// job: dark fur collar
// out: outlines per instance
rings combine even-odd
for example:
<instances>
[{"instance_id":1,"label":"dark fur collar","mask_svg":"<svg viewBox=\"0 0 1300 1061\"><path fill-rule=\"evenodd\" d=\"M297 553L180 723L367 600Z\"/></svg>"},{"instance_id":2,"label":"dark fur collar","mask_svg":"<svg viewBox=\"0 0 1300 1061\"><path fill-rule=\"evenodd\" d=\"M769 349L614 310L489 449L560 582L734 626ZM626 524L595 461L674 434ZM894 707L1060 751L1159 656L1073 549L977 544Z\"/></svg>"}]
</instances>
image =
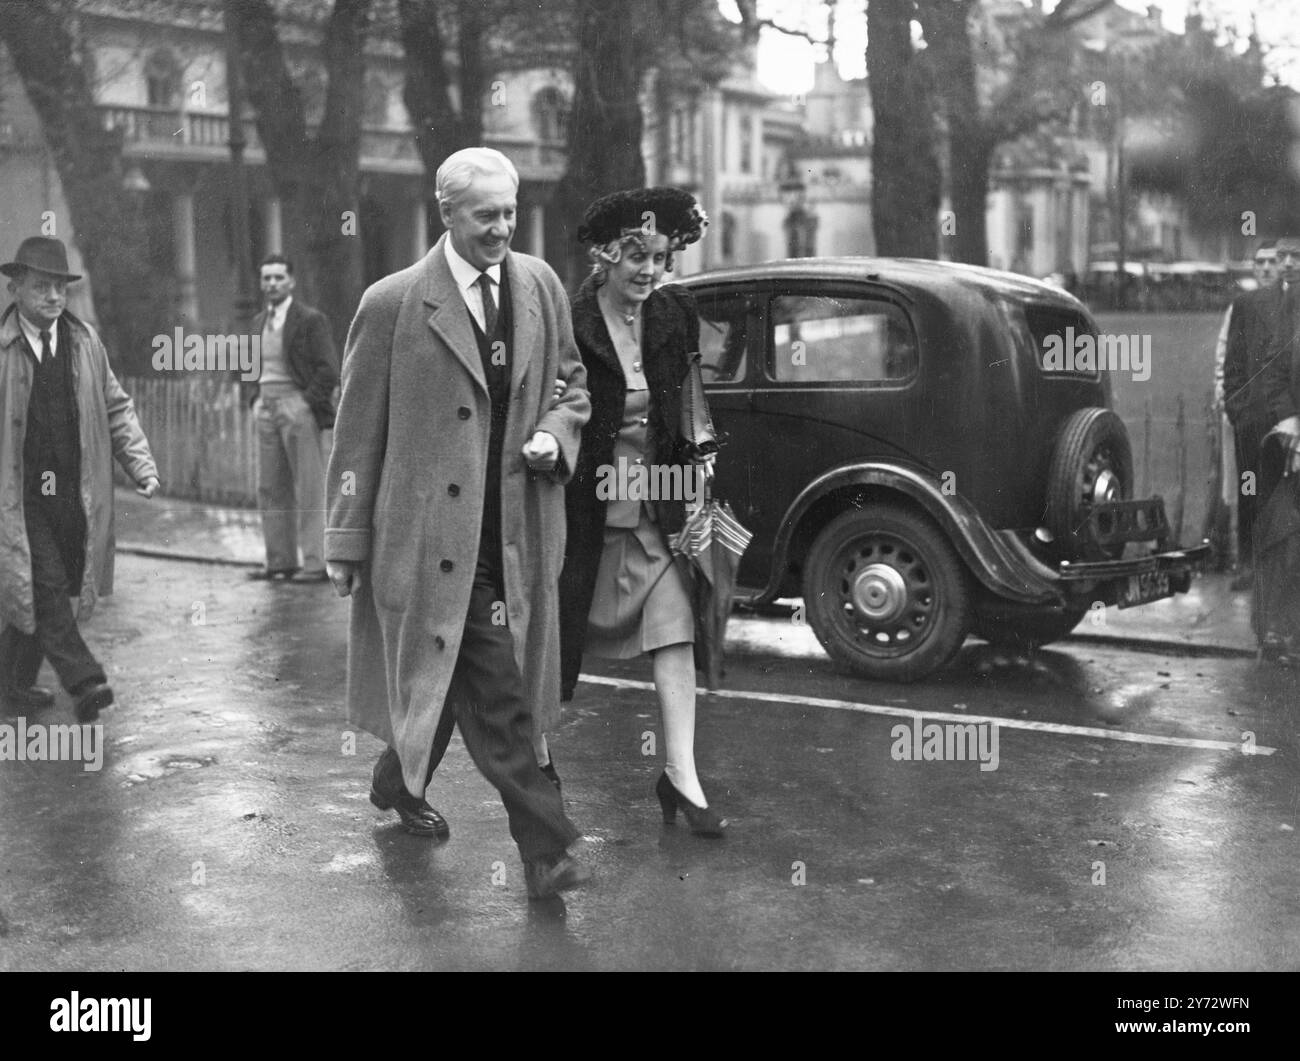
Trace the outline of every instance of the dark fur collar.
<instances>
[{"instance_id":1,"label":"dark fur collar","mask_svg":"<svg viewBox=\"0 0 1300 1061\"><path fill-rule=\"evenodd\" d=\"M590 353L606 364L618 378L624 379L622 368L607 327L597 296L598 286L590 275L582 284L572 303L572 314L575 339L584 358ZM642 349L648 382L653 390L661 371L668 370L672 358L665 356L674 328L675 305L662 290L654 290L646 301L643 312Z\"/></svg>"}]
</instances>

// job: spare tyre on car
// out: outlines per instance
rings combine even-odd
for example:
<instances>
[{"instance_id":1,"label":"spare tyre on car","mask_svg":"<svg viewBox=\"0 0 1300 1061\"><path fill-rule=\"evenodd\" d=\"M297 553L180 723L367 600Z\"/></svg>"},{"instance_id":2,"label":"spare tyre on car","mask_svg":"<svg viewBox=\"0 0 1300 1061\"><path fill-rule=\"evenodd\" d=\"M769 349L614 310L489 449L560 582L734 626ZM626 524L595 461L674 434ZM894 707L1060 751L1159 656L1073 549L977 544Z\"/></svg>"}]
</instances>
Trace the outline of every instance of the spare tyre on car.
<instances>
[{"instance_id":1,"label":"spare tyre on car","mask_svg":"<svg viewBox=\"0 0 1300 1061\"><path fill-rule=\"evenodd\" d=\"M1089 407L1076 410L1062 424L1055 443L1049 468L1047 491L1047 526L1066 558L1092 560L1113 559L1123 554L1124 542L1105 543L1099 540L1106 529L1105 503L1131 499L1133 491L1133 459L1127 432L1122 419L1110 409Z\"/></svg>"}]
</instances>

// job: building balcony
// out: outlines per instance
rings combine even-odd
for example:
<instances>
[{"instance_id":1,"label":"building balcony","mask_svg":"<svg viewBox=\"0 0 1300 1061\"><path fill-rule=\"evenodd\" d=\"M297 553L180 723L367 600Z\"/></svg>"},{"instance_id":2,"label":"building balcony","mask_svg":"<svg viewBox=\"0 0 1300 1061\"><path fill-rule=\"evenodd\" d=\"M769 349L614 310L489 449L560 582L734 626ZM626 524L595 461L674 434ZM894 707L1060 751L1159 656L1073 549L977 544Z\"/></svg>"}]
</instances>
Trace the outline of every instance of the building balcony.
<instances>
[{"instance_id":1,"label":"building balcony","mask_svg":"<svg viewBox=\"0 0 1300 1061\"><path fill-rule=\"evenodd\" d=\"M127 157L190 162L224 162L229 160L229 118L224 115L178 111L166 108L105 105L100 107L104 129L120 129L124 139L124 153ZM423 165L410 130L369 128L362 132L361 163L362 172L422 175ZM487 135L484 142L506 154L517 167L521 180L553 183L563 175L567 159L563 143ZM244 118L245 160L251 164L265 164L266 156L253 119Z\"/></svg>"}]
</instances>

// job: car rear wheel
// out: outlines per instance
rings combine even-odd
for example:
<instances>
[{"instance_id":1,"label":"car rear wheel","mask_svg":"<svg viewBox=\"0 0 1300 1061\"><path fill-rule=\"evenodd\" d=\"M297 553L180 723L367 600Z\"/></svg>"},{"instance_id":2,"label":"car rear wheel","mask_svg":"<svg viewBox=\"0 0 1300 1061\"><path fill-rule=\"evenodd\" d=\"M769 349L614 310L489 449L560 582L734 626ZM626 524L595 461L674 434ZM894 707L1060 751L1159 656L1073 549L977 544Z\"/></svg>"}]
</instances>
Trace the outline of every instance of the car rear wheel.
<instances>
[{"instance_id":1,"label":"car rear wheel","mask_svg":"<svg viewBox=\"0 0 1300 1061\"><path fill-rule=\"evenodd\" d=\"M1089 516L1094 506L1102 502L1125 500L1132 498L1133 466L1131 448L1123 421L1112 411L1101 407L1076 410L1064 423L1055 444L1048 477L1047 526L1070 559L1098 560L1118 557L1123 551L1123 542L1103 547L1090 534Z\"/></svg>"},{"instance_id":2,"label":"car rear wheel","mask_svg":"<svg viewBox=\"0 0 1300 1061\"><path fill-rule=\"evenodd\" d=\"M927 517L897 505L881 504L844 512L829 523L814 542L804 567L803 590L808 619L820 642L832 658L858 674L872 679L911 682L928 674L946 662L963 643L970 623L971 595L964 567L944 535Z\"/></svg>"},{"instance_id":3,"label":"car rear wheel","mask_svg":"<svg viewBox=\"0 0 1300 1061\"><path fill-rule=\"evenodd\" d=\"M1022 651L1032 650L1059 640L1069 634L1079 623L1087 613L1088 608L1078 608L1059 612L1046 613L1039 615L998 616L984 616L976 618L974 632L976 636L996 646Z\"/></svg>"}]
</instances>

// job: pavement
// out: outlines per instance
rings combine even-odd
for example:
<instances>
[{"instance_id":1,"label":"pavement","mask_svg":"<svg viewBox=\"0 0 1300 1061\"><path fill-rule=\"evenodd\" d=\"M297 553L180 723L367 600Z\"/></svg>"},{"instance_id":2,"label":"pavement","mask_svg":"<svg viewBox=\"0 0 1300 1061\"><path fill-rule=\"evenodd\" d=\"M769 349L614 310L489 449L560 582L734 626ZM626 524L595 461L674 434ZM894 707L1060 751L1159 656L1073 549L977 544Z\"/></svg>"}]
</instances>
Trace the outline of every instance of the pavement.
<instances>
[{"instance_id":1,"label":"pavement","mask_svg":"<svg viewBox=\"0 0 1300 1061\"><path fill-rule=\"evenodd\" d=\"M242 569L261 560L256 513L120 494L118 582L87 630L119 697L77 753L12 755L0 767L0 971L224 970L781 969L1285 970L1300 965L1300 871L1295 771L1300 741L1298 676L1230 652L1237 605L1218 579L1203 579L1166 620L1115 613L1089 639L1016 658L972 639L938 675L911 685L865 681L838 671L799 625L770 616L736 617L725 688L699 698L695 751L707 795L730 821L725 841L705 840L662 822L652 791L664 756L648 661L592 661L552 740L569 815L581 830L594 884L551 903L528 903L502 804L455 737L428 795L452 827L446 844L413 838L366 800L379 741L351 729L342 711L348 609L329 586L247 583ZM938 725L976 730L993 755L951 754L928 736ZM59 691L55 706L0 725L53 732L73 720L70 698ZM1133 645L1138 636L1182 644L1200 638L1186 653Z\"/></svg>"},{"instance_id":2,"label":"pavement","mask_svg":"<svg viewBox=\"0 0 1300 1061\"><path fill-rule=\"evenodd\" d=\"M1188 593L1133 609L1106 608L1105 613L1087 617L1067 640L1104 644L1131 642L1170 653L1255 656L1257 647L1250 626L1250 594L1230 591L1232 575L1209 573L1196 577ZM259 517L255 510L222 507L169 498L142 499L129 488L117 488L117 537L119 551L152 557L257 567L265 561ZM729 646L741 652L761 641L763 651L796 656L820 655L822 651L809 627L792 625L775 646L767 623L738 613L729 625Z\"/></svg>"}]
</instances>

